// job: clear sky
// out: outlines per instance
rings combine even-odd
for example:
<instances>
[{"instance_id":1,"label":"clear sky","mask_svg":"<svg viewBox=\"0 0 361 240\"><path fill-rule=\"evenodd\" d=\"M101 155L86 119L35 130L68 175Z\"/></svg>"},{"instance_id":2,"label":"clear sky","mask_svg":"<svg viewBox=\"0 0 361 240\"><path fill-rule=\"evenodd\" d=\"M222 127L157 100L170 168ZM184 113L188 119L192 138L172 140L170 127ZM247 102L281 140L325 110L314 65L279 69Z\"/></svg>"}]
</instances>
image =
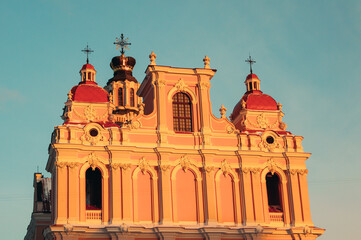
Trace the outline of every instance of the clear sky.
<instances>
[{"instance_id":1,"label":"clear sky","mask_svg":"<svg viewBox=\"0 0 361 240\"><path fill-rule=\"evenodd\" d=\"M221 1L217 0L199 1L194 0L170 1L96 1L44 0L18 1L0 1L0 55L0 117L1 121L0 156L1 169L0 182L0 233L2 239L23 239L32 212L33 174L38 167L46 175L47 150L53 126L63 123L60 117L69 90L80 81L79 71L86 58L81 51L87 44L96 51L90 56L90 62L96 67L98 84L104 86L113 73L108 64L112 57L119 54L112 42L123 32L133 44L127 54L136 58L135 77L141 82L149 61L148 56L152 50L157 54L157 64L181 67L203 67L202 59L208 54L211 67L218 70L212 80L211 95L213 112L218 117L221 103L228 109L228 116L245 91L243 83L250 67L244 62L250 52L257 62L254 66L254 71L261 80L261 90L282 103L288 130L295 134L304 136L304 150L313 154L307 162L309 170L309 190L313 221L318 226L327 229L321 240L354 239L359 235L359 225L361 221L361 177L359 172L361 168L360 138L361 132L360 58L361 54L361 1Z\"/></svg>"}]
</instances>

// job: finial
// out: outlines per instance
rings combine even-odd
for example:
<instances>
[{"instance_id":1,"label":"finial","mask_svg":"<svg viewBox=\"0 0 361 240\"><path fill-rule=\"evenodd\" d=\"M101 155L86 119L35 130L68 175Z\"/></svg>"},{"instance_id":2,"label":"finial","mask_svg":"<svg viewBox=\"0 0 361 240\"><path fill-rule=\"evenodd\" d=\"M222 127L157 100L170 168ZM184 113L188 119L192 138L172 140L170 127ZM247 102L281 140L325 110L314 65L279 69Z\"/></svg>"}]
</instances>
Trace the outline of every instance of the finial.
<instances>
[{"instance_id":1,"label":"finial","mask_svg":"<svg viewBox=\"0 0 361 240\"><path fill-rule=\"evenodd\" d=\"M225 114L227 110L228 109L224 107L222 103L220 110L219 108L219 110L221 115L221 118L226 118L226 115Z\"/></svg>"},{"instance_id":2,"label":"finial","mask_svg":"<svg viewBox=\"0 0 361 240\"><path fill-rule=\"evenodd\" d=\"M250 73L252 74L253 73L252 70L252 64L257 62L253 60L249 54L249 58L244 61L247 62L250 64Z\"/></svg>"},{"instance_id":3,"label":"finial","mask_svg":"<svg viewBox=\"0 0 361 240\"><path fill-rule=\"evenodd\" d=\"M278 103L278 110L282 111L280 110L282 110L282 106L283 106L279 101Z\"/></svg>"},{"instance_id":4,"label":"finial","mask_svg":"<svg viewBox=\"0 0 361 240\"><path fill-rule=\"evenodd\" d=\"M86 53L87 57L87 64L89 64L89 54L93 52L95 52L89 48L87 43L86 49L85 47L83 50L80 50L85 53Z\"/></svg>"},{"instance_id":5,"label":"finial","mask_svg":"<svg viewBox=\"0 0 361 240\"><path fill-rule=\"evenodd\" d=\"M203 60L204 64L204 68L206 69L210 69L210 68L209 64L210 60L206 55L205 58Z\"/></svg>"},{"instance_id":6,"label":"finial","mask_svg":"<svg viewBox=\"0 0 361 240\"><path fill-rule=\"evenodd\" d=\"M150 61L150 65L156 65L155 60L157 56L158 55L154 54L153 50L149 56Z\"/></svg>"},{"instance_id":7,"label":"finial","mask_svg":"<svg viewBox=\"0 0 361 240\"><path fill-rule=\"evenodd\" d=\"M116 41L113 43L116 45L116 49L121 49L121 54L124 55L124 49L127 50L129 50L129 47L128 46L132 44L127 41L129 41L128 38L125 38L124 40L124 36L122 33L120 38L116 38Z\"/></svg>"}]
</instances>

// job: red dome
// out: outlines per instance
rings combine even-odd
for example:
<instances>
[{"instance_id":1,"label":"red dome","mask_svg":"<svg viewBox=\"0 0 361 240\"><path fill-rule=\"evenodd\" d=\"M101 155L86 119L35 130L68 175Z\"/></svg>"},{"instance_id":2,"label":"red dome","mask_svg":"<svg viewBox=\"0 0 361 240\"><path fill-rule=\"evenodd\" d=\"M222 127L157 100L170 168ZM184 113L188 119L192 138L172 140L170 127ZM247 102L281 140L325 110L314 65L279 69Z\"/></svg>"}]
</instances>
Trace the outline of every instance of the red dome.
<instances>
[{"instance_id":1,"label":"red dome","mask_svg":"<svg viewBox=\"0 0 361 240\"><path fill-rule=\"evenodd\" d=\"M82 70L89 69L96 70L93 68L95 67L90 64L84 64L82 68L80 69Z\"/></svg>"},{"instance_id":2,"label":"red dome","mask_svg":"<svg viewBox=\"0 0 361 240\"><path fill-rule=\"evenodd\" d=\"M72 96L72 100L74 101L83 102L93 102L102 103L109 102L108 97L108 92L94 82L88 81L84 82L79 83L79 85L75 86L71 89Z\"/></svg>"},{"instance_id":3,"label":"red dome","mask_svg":"<svg viewBox=\"0 0 361 240\"><path fill-rule=\"evenodd\" d=\"M253 78L258 79L258 76L257 75L252 73L253 74L249 74L246 79L246 80L251 79Z\"/></svg>"},{"instance_id":4,"label":"red dome","mask_svg":"<svg viewBox=\"0 0 361 240\"><path fill-rule=\"evenodd\" d=\"M242 99L246 104L246 109L255 110L278 110L278 106L276 101L270 96L266 94L263 94L262 92L258 90L254 90L246 93L244 95L234 108L233 113L232 111L232 116L237 116L241 110L242 108Z\"/></svg>"}]
</instances>

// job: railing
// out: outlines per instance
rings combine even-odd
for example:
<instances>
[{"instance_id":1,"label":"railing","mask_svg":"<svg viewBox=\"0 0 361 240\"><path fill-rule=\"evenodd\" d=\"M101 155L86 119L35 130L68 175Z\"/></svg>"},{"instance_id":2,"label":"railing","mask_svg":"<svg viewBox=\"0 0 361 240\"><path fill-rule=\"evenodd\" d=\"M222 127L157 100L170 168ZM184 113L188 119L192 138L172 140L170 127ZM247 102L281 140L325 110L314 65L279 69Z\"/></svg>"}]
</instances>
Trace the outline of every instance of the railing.
<instances>
[{"instance_id":1,"label":"railing","mask_svg":"<svg viewBox=\"0 0 361 240\"><path fill-rule=\"evenodd\" d=\"M100 210L86 210L86 219L89 220L101 220L102 218L102 211Z\"/></svg>"},{"instance_id":2,"label":"railing","mask_svg":"<svg viewBox=\"0 0 361 240\"><path fill-rule=\"evenodd\" d=\"M284 221L283 217L283 213L281 212L275 212L271 213L271 212L269 213L270 217L270 221L276 223L283 223Z\"/></svg>"}]
</instances>

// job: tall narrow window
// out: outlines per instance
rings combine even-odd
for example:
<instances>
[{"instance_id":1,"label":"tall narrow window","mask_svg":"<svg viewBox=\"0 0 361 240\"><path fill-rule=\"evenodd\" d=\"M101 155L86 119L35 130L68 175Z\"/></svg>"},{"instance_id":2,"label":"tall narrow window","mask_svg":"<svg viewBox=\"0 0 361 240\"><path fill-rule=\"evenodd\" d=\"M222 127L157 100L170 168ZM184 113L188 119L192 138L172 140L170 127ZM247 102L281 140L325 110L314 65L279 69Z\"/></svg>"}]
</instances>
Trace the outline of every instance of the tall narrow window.
<instances>
[{"instance_id":1,"label":"tall narrow window","mask_svg":"<svg viewBox=\"0 0 361 240\"><path fill-rule=\"evenodd\" d=\"M132 89L134 88L130 89L130 106L133 107L134 107L135 103L134 105L135 101L134 96L134 89Z\"/></svg>"},{"instance_id":2,"label":"tall narrow window","mask_svg":"<svg viewBox=\"0 0 361 240\"><path fill-rule=\"evenodd\" d=\"M282 201L281 203L282 198L280 194L281 192L280 180L277 174L273 174L269 173L266 176L266 180L267 192L268 200L269 212L283 212L282 205Z\"/></svg>"},{"instance_id":3,"label":"tall narrow window","mask_svg":"<svg viewBox=\"0 0 361 240\"><path fill-rule=\"evenodd\" d=\"M173 117L174 131L179 132L192 132L192 111L191 107L192 107L190 99L188 95L184 93L180 92L173 96Z\"/></svg>"},{"instance_id":4,"label":"tall narrow window","mask_svg":"<svg viewBox=\"0 0 361 240\"><path fill-rule=\"evenodd\" d=\"M123 88L119 88L118 91L118 106L124 106L124 101L123 98L124 100L123 95Z\"/></svg>"},{"instance_id":5,"label":"tall narrow window","mask_svg":"<svg viewBox=\"0 0 361 240\"><path fill-rule=\"evenodd\" d=\"M89 210L101 210L102 206L102 178L100 170L97 167L94 171L91 167L86 172L86 209Z\"/></svg>"}]
</instances>

